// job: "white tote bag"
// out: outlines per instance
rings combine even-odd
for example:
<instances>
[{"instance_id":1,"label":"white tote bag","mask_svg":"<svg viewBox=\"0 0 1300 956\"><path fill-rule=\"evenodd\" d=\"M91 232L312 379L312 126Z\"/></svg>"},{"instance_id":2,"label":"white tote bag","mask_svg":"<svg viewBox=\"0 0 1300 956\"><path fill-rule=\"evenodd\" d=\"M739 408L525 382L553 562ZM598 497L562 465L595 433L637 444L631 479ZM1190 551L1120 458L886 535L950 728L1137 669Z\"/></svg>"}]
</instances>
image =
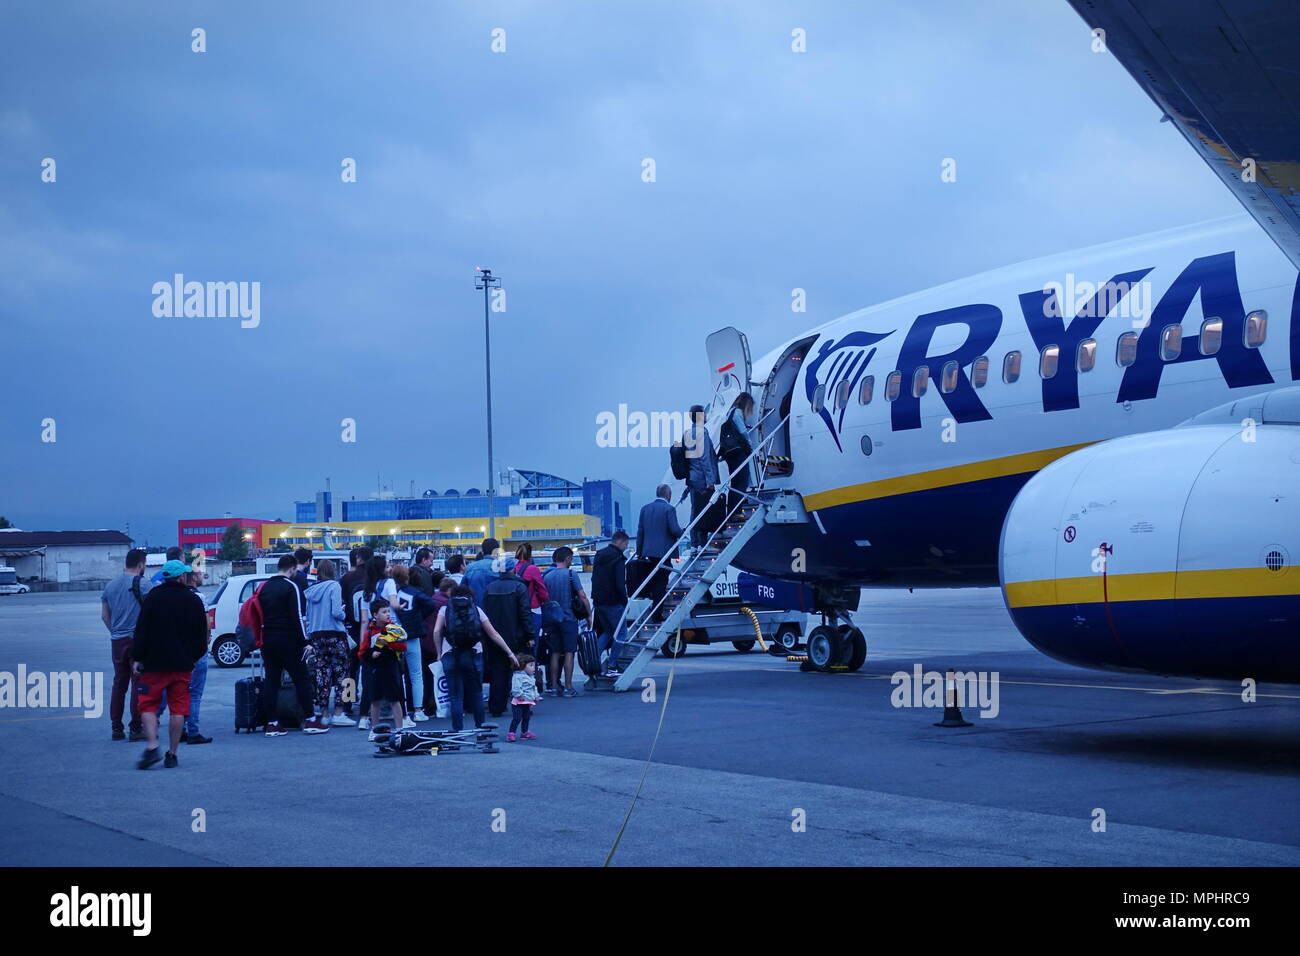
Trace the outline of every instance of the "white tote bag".
<instances>
[{"instance_id":1,"label":"white tote bag","mask_svg":"<svg viewBox=\"0 0 1300 956\"><path fill-rule=\"evenodd\" d=\"M437 718L446 718L450 716L449 697L446 678L441 660L435 660L431 665L431 670L434 682L435 691L434 695Z\"/></svg>"}]
</instances>

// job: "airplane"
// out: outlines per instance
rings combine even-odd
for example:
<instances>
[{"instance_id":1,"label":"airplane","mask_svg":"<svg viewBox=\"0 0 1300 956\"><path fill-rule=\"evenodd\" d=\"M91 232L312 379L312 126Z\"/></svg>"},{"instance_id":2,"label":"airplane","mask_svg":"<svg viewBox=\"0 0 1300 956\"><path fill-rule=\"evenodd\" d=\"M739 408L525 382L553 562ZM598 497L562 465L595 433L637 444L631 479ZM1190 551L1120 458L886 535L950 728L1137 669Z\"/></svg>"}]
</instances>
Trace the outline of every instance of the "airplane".
<instances>
[{"instance_id":1,"label":"airplane","mask_svg":"<svg viewBox=\"0 0 1300 956\"><path fill-rule=\"evenodd\" d=\"M1300 9L1243 0L1070 0L1075 9L1241 200L1250 215L1201 223L1001 268L857 311L793 337L752 363L745 335L730 327L705 341L714 392L708 420L714 437L738 394L750 392L757 404L768 453L763 490L800 496L807 522L765 524L733 563L760 579L803 584L829 632L857 606L861 588L1000 586L1015 627L1040 651L1076 666L1176 676L1300 683L1300 385L1300 145L1294 123L1300 92L1291 61L1300 40Z\"/></svg>"}]
</instances>

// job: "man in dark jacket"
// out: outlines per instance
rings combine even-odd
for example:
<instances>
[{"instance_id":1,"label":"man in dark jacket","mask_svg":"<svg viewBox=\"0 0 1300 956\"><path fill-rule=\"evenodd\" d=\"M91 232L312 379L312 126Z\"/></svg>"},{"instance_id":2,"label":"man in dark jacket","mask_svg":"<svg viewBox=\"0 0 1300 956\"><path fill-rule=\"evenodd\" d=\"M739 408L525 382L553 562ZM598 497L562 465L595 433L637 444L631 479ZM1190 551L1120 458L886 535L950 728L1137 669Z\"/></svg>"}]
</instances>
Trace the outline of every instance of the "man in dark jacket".
<instances>
[{"instance_id":1,"label":"man in dark jacket","mask_svg":"<svg viewBox=\"0 0 1300 956\"><path fill-rule=\"evenodd\" d=\"M671 488L666 484L660 484L656 490L656 498L641 509L638 524L636 553L641 576L653 575L649 583L641 593L657 605L664 596L671 569L671 559L677 557L677 543L683 532L671 501ZM658 620L666 616L662 608L655 614ZM669 558L662 567L657 567L665 557Z\"/></svg>"},{"instance_id":2,"label":"man in dark jacket","mask_svg":"<svg viewBox=\"0 0 1300 956\"><path fill-rule=\"evenodd\" d=\"M417 550L414 563L410 569L410 581L411 585L421 591L428 597L432 598L437 584L432 566L434 560L432 551L426 547L422 547Z\"/></svg>"},{"instance_id":3,"label":"man in dark jacket","mask_svg":"<svg viewBox=\"0 0 1300 956\"><path fill-rule=\"evenodd\" d=\"M521 653L532 645L536 636L531 612L528 586L508 568L508 559L498 558L494 563L498 577L486 586L482 607L492 625L514 653ZM484 641L485 667L489 684L488 712L494 717L503 717L507 710L512 679L511 661L494 642Z\"/></svg>"},{"instance_id":4,"label":"man in dark jacket","mask_svg":"<svg viewBox=\"0 0 1300 956\"><path fill-rule=\"evenodd\" d=\"M615 639L619 629L628 600L626 585L626 561L624 553L629 545L629 536L620 528L614 532L610 544L596 553L592 572L592 599L594 607L594 618L598 646L601 652L608 650L610 654L606 661L607 672L614 669Z\"/></svg>"},{"instance_id":5,"label":"man in dark jacket","mask_svg":"<svg viewBox=\"0 0 1300 956\"><path fill-rule=\"evenodd\" d=\"M191 568L179 560L166 562L162 570L163 582L149 591L143 601L133 635L132 653L139 707L148 745L138 764L139 769L146 769L162 759L158 753L158 712L164 693L169 705L169 745L164 765L169 768L178 766L177 751L190 705L189 687L195 662L207 652L208 628L205 610L190 588Z\"/></svg>"},{"instance_id":6,"label":"man in dark jacket","mask_svg":"<svg viewBox=\"0 0 1300 956\"><path fill-rule=\"evenodd\" d=\"M281 736L288 732L278 722L278 698L283 673L287 672L294 685L304 718L303 730L308 733L321 733L329 728L314 715L314 684L304 661L311 654L303 618L306 612L305 596L294 580L298 570L298 563L294 555L284 555L278 561L278 573L263 584L258 593L263 618L262 635L262 657L265 667L262 722L268 737Z\"/></svg>"},{"instance_id":7,"label":"man in dark jacket","mask_svg":"<svg viewBox=\"0 0 1300 956\"><path fill-rule=\"evenodd\" d=\"M709 503L719 481L719 475L717 454L706 426L707 414L702 405L692 405L689 413L691 424L682 437L689 465L689 472L686 483L691 496L692 522L707 508L711 513L700 519L692 529L692 545L703 547L717 526L716 516L712 513L717 508L709 508Z\"/></svg>"},{"instance_id":8,"label":"man in dark jacket","mask_svg":"<svg viewBox=\"0 0 1300 956\"><path fill-rule=\"evenodd\" d=\"M312 583L309 577L314 555L311 549L304 547L299 547L292 553L298 566L292 581L304 592Z\"/></svg>"}]
</instances>

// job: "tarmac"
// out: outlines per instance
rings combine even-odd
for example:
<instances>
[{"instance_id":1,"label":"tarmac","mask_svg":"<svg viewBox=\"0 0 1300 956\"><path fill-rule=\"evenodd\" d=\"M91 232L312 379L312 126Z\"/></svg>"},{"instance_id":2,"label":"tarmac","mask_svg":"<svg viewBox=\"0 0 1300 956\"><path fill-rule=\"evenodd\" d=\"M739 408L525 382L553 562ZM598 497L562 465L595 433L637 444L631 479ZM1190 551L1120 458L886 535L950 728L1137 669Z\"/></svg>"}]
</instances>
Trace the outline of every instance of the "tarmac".
<instances>
[{"instance_id":1,"label":"tarmac","mask_svg":"<svg viewBox=\"0 0 1300 956\"><path fill-rule=\"evenodd\" d=\"M500 744L500 753L374 758L374 746L352 728L274 738L233 733L233 684L248 668L210 669L201 727L215 742L181 749L178 769L135 770L142 744L111 742L109 718L56 709L0 708L0 860L9 865L601 865L625 824L613 865L1159 865L1294 865L1300 863L1300 819L1295 812L1300 766L1300 687L1260 685L1256 702L1244 702L1239 685L1080 670L1048 659L1026 644L1012 626L996 589L939 591L864 591L857 622L869 639L868 663L857 674L802 673L796 664L755 651L693 646L681 660L658 658L648 671L655 695L588 693L575 700L545 698L533 723L538 741ZM95 593L13 595L0 600L0 671L103 671L110 686L109 645ZM922 669L997 672L998 716L983 718L971 703L963 709L970 728L939 728L936 708L894 707L892 673ZM647 763L666 695L668 700L652 761ZM420 729L449 727L438 719Z\"/></svg>"}]
</instances>

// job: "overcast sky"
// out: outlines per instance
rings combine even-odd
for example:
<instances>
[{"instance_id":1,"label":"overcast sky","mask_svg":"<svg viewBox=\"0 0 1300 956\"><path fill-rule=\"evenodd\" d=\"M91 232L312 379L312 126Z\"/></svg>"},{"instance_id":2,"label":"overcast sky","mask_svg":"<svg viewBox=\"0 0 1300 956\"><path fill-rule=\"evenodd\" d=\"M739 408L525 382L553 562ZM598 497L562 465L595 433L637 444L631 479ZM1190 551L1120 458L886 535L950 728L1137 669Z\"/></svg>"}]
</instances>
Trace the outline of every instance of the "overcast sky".
<instances>
[{"instance_id":1,"label":"overcast sky","mask_svg":"<svg viewBox=\"0 0 1300 956\"><path fill-rule=\"evenodd\" d=\"M507 311L492 317L497 464L624 481L638 506L665 470L666 450L597 447L596 416L621 404L647 411L681 408L708 392L704 335L728 324L747 332L755 357L798 332L860 307L1016 261L1241 211L1117 62L1091 50L1088 28L1063 0L891 3L799 2L387 2L381 3L11 3L0 39L0 305L7 385L0 411L0 512L25 529L124 528L152 545L172 542L176 518L240 515L294 520L292 504L332 481L336 498L373 492L378 474L399 489L486 487L482 298L473 288L474 266L487 265L504 277ZM248 329L232 318L155 317L153 285L178 273L188 280L261 282L260 325ZM807 313L791 313L793 288L807 289ZM957 160L957 183L940 182L943 158ZM356 159L357 182L340 181L343 158ZM341 419L356 419L356 443L341 441ZM191 52L193 28L206 30L206 53ZM791 52L794 29L806 30L807 53ZM57 442L41 442L43 419L55 419ZM44 158L57 161L57 181L41 182ZM493 28L505 30L505 53L491 51ZM641 181L645 157L656 161L656 182Z\"/></svg>"}]
</instances>

